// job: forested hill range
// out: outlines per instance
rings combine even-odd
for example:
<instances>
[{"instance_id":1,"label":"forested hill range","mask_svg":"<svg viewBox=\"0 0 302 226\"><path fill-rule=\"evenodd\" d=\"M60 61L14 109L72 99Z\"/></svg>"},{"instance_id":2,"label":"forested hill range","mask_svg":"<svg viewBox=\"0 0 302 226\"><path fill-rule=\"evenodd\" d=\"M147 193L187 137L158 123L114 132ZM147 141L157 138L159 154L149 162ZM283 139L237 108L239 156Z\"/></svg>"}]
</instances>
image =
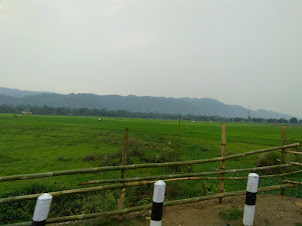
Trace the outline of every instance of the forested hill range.
<instances>
[{"instance_id":1,"label":"forested hill range","mask_svg":"<svg viewBox=\"0 0 302 226\"><path fill-rule=\"evenodd\" d=\"M229 118L235 117L248 118L248 109L235 105L228 105L213 99L207 98L170 98L145 96L141 97L132 95L127 96L111 95L99 95L82 93L65 95L61 94L46 92L41 92L27 91L5 88L0 87L0 105L20 105L43 106L54 107L77 108L100 109L105 109L110 111L121 110L132 112L140 112L147 113L154 112L166 114L175 114L180 113L184 115L190 114L195 115L230 117ZM250 110L250 116L256 118L282 118L289 119L294 116L265 110L258 110L254 111Z\"/></svg>"}]
</instances>

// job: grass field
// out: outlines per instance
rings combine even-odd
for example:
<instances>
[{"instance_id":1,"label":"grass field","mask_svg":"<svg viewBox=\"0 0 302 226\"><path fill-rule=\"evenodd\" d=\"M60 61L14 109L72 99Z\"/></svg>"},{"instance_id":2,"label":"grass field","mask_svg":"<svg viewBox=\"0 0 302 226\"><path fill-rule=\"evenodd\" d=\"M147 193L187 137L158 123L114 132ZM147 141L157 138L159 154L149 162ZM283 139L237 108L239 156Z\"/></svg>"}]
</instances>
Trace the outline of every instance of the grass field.
<instances>
[{"instance_id":1,"label":"grass field","mask_svg":"<svg viewBox=\"0 0 302 226\"><path fill-rule=\"evenodd\" d=\"M156 162L202 159L218 157L220 153L220 123L181 121L180 136L178 138L178 121L166 120L116 118L105 118L100 122L97 117L46 116L0 114L0 176L45 172L69 169L74 169L108 165L119 165L125 127L129 127L129 150L130 156L129 163ZM227 155L239 153L268 147L281 145L281 125L229 123L226 126L227 143L226 148ZM102 172L104 173L63 176L20 181L2 182L0 188L0 196L5 197L30 193L64 189L79 188L78 184L84 181L105 178L118 178L121 172ZM58 216L116 209L118 190L91 194L68 196L53 202L51 216ZM167 199L177 199L214 193L218 191L218 181L179 181L167 183ZM126 177L155 174L209 171L219 169L220 162L208 164L183 167L130 170L126 171ZM8 205L0 204L0 222L12 222L31 219L31 209L35 201L28 201L23 204L15 203L8 209ZM127 194L126 206L145 204L151 201L151 186L127 189ZM255 167L259 156L255 155L238 160L226 161L226 169ZM287 126L287 144L298 142L302 142L302 126ZM225 191L245 189L246 181L225 181ZM278 179L267 179L260 182L260 186L279 184ZM297 188L286 190L286 195L302 197ZM247 173L231 174L231 176L247 175ZM297 175L294 179L301 180L301 176ZM68 202L71 206L66 206ZM10 214L17 217L8 216Z\"/></svg>"}]
</instances>

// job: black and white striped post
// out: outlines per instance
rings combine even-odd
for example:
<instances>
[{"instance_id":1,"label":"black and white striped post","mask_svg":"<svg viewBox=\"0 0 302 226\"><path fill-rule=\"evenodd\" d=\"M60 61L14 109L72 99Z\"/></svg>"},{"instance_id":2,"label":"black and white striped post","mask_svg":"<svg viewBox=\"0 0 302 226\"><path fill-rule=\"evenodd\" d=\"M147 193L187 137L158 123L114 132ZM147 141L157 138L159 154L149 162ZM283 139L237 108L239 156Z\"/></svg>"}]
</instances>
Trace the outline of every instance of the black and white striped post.
<instances>
[{"instance_id":1,"label":"black and white striped post","mask_svg":"<svg viewBox=\"0 0 302 226\"><path fill-rule=\"evenodd\" d=\"M248 181L247 188L245 205L244 210L243 221L243 225L246 226L252 226L253 224L255 212L256 195L258 190L259 179L259 175L255 173L250 173L248 176Z\"/></svg>"},{"instance_id":2,"label":"black and white striped post","mask_svg":"<svg viewBox=\"0 0 302 226\"><path fill-rule=\"evenodd\" d=\"M51 203L52 201L52 197L50 194L46 193L38 197L35 208L32 220L32 226L44 226L46 223L46 219L47 219L50 208Z\"/></svg>"},{"instance_id":3,"label":"black and white striped post","mask_svg":"<svg viewBox=\"0 0 302 226\"><path fill-rule=\"evenodd\" d=\"M151 217L150 226L161 226L162 224L162 217L163 205L165 194L166 183L164 181L160 180L154 184L154 186L153 201Z\"/></svg>"}]
</instances>

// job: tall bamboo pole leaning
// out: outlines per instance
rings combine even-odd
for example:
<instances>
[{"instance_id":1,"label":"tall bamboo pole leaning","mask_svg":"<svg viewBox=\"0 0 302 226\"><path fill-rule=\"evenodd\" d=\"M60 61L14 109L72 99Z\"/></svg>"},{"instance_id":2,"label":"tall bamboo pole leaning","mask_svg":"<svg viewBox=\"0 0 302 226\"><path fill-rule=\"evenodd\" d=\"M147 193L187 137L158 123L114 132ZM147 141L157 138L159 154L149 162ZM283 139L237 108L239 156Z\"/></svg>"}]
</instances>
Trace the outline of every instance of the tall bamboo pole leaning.
<instances>
[{"instance_id":1,"label":"tall bamboo pole leaning","mask_svg":"<svg viewBox=\"0 0 302 226\"><path fill-rule=\"evenodd\" d=\"M126 165L127 155L128 137L128 128L125 128L124 144L122 152L122 161L121 165ZM122 210L124 208L125 198L126 188L121 188L120 191L118 203L118 210ZM124 179L125 177L125 169L121 169L121 179ZM120 215L116 218L119 220L123 219L122 218L122 215Z\"/></svg>"},{"instance_id":2,"label":"tall bamboo pole leaning","mask_svg":"<svg viewBox=\"0 0 302 226\"><path fill-rule=\"evenodd\" d=\"M225 157L226 139L226 129L225 131L226 126L225 123L221 123L221 157ZM219 193L223 193L224 191L224 173L221 173L220 175L219 192ZM221 170L225 170L225 159L221 160L221 164L220 168ZM222 197L219 197L219 203L222 203Z\"/></svg>"},{"instance_id":3,"label":"tall bamboo pole leaning","mask_svg":"<svg viewBox=\"0 0 302 226\"><path fill-rule=\"evenodd\" d=\"M281 160L284 161L285 161L285 148L283 146L285 145L286 139L286 125L282 125L282 144L281 142L282 146L282 153ZM280 190L280 195L283 196L284 196L285 190L284 188ZM285 180L285 176L282 176L281 179L282 181ZM283 169L282 168L281 173L285 173L285 169Z\"/></svg>"}]
</instances>

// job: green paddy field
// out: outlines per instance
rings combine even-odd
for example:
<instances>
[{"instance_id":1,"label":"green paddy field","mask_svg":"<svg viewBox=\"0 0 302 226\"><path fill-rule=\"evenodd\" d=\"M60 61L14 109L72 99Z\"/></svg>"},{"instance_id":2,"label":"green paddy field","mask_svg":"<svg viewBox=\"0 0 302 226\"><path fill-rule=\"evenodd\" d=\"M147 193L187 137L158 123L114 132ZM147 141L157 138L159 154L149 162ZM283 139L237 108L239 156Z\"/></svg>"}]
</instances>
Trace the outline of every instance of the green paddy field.
<instances>
[{"instance_id":1,"label":"green paddy field","mask_svg":"<svg viewBox=\"0 0 302 226\"><path fill-rule=\"evenodd\" d=\"M125 127L129 128L129 156L128 163L134 164L143 163L177 161L212 158L220 156L220 123L214 122L203 122L181 121L179 136L178 121L168 120L137 119L121 118L102 118L100 122L97 117L48 116L0 114L0 176L35 173L120 164ZM227 155L281 145L281 124L226 123L226 135L227 139L226 150ZM1 182L0 187L0 197L6 197L66 189L79 188L78 184L90 180L119 178L120 171L89 174L81 174L19 181ZM72 195L54 199L49 217L97 212L116 209L117 205L118 190ZM171 200L216 193L218 192L218 181L183 181L167 182L167 189L166 198ZM200 165L146 169L126 170L126 177L208 171L219 170L220 162ZM35 200L8 204L0 204L0 222L5 223L31 220ZM126 207L151 203L152 185L144 187L127 188L126 195ZM254 155L250 157L226 161L226 169L245 168L255 167L263 155ZM286 131L286 144L302 142L302 126L288 125ZM241 190L246 188L246 180L238 181L225 181L225 191ZM298 197L302 197L301 188L286 189L286 195ZM260 180L260 186L279 184L279 178ZM300 157L287 155L289 160L300 161ZM302 181L301 174L287 178ZM249 173L235 173L226 176L245 176ZM273 154L278 157L279 152Z\"/></svg>"}]
</instances>

